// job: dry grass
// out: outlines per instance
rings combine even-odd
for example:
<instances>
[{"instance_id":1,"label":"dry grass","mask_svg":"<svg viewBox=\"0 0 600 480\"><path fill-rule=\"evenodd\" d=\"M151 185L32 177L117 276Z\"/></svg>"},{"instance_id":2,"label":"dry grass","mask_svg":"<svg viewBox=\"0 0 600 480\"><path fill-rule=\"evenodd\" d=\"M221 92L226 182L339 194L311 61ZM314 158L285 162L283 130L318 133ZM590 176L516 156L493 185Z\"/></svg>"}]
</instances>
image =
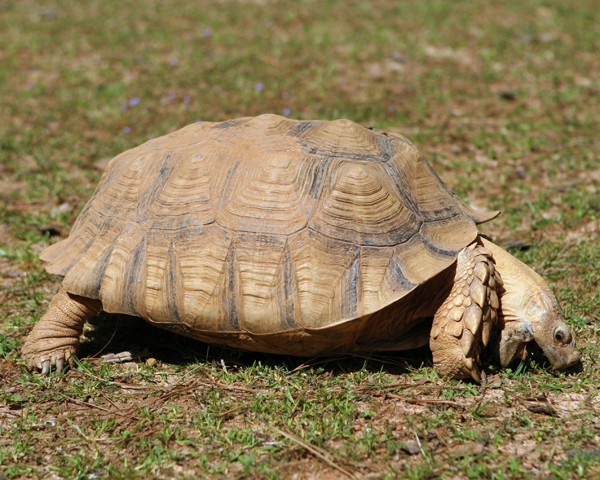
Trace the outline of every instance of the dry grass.
<instances>
[{"instance_id":1,"label":"dry grass","mask_svg":"<svg viewBox=\"0 0 600 480\"><path fill-rule=\"evenodd\" d=\"M600 478L599 322L600 318L600 94L600 3L596 1L419 2L263 1L97 1L49 3L0 1L0 478L402 478ZM407 135L421 148L445 181L475 208L504 210L504 215L484 228L503 245L521 245L512 251L550 280L568 320L578 334L584 361L582 370L554 376L534 353L515 371L499 372L490 364L486 388L436 377L427 351L374 358L304 359L249 354L206 346L153 328L134 318L100 315L86 333L81 356L129 350L139 358L121 365L86 359L63 377L47 379L26 372L18 356L22 338L44 312L60 281L46 274L37 256L46 245L64 237L96 185L107 159L128 148L199 119L215 121L267 112L284 113L295 118L346 119Z\"/></svg>"}]
</instances>

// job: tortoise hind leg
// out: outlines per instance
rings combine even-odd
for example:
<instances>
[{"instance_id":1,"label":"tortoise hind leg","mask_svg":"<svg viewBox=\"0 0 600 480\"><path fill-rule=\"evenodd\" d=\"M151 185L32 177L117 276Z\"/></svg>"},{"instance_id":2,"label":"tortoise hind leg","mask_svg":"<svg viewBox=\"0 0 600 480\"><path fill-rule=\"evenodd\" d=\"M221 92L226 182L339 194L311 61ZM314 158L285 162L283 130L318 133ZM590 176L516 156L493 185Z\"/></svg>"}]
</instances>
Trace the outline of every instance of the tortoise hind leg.
<instances>
[{"instance_id":1,"label":"tortoise hind leg","mask_svg":"<svg viewBox=\"0 0 600 480\"><path fill-rule=\"evenodd\" d=\"M495 268L491 252L477 241L461 251L458 256L454 282L451 292L435 315L430 335L430 344L437 373L457 378L473 378L477 383L481 381L479 366L479 354L489 341L492 327L497 322L497 311L499 304L496 287L503 284Z\"/></svg>"},{"instance_id":2,"label":"tortoise hind leg","mask_svg":"<svg viewBox=\"0 0 600 480\"><path fill-rule=\"evenodd\" d=\"M72 356L77 353L79 345L79 338L82 333L84 322L102 309L101 301L70 294L63 287L59 292L54 296L48 309L26 338L22 348L22 354L30 367L35 367L45 375L49 373L51 365L55 365L60 372L66 362L72 363Z\"/></svg>"}]
</instances>

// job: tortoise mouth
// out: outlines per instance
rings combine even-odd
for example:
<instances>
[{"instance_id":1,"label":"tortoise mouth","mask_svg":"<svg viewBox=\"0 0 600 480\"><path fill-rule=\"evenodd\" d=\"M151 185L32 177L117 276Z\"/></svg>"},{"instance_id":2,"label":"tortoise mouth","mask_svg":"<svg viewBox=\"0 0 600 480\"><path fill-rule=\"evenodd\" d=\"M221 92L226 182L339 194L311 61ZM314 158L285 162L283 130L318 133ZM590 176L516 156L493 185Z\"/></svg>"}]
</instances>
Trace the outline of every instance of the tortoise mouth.
<instances>
[{"instance_id":1,"label":"tortoise mouth","mask_svg":"<svg viewBox=\"0 0 600 480\"><path fill-rule=\"evenodd\" d=\"M514 361L518 359L523 361L526 357L527 353L527 344L531 342L524 342L520 344L519 344L514 355L512 359L512 361Z\"/></svg>"},{"instance_id":2,"label":"tortoise mouth","mask_svg":"<svg viewBox=\"0 0 600 480\"><path fill-rule=\"evenodd\" d=\"M515 366L522 362L526 360L528 356L540 356L547 361L547 359L544 354L542 350L536 342L532 338L532 340L525 342L519 343L509 363L511 365Z\"/></svg>"},{"instance_id":3,"label":"tortoise mouth","mask_svg":"<svg viewBox=\"0 0 600 480\"><path fill-rule=\"evenodd\" d=\"M577 364L580 360L578 355L563 362L558 365L554 364L551 359L540 345L533 339L528 342L523 342L519 344L512 358L511 363L516 362L520 362L524 360L528 357L535 359L541 365L548 365L554 370L562 371L572 367Z\"/></svg>"}]
</instances>

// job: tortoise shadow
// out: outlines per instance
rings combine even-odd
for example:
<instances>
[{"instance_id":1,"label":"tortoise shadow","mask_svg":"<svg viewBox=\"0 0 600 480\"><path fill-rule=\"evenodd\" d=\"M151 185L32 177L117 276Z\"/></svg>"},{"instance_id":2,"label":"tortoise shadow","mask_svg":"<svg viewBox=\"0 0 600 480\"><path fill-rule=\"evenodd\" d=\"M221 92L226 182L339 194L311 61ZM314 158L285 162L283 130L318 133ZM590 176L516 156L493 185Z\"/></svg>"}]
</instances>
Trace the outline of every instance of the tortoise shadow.
<instances>
[{"instance_id":1,"label":"tortoise shadow","mask_svg":"<svg viewBox=\"0 0 600 480\"><path fill-rule=\"evenodd\" d=\"M207 344L154 326L139 317L102 312L88 321L91 328L85 331L85 339L80 348L80 358L97 357L110 353L131 352L137 362L152 357L163 363L180 366L185 366L199 362L216 362L233 367L248 367L259 363L266 366L283 369L289 373L307 368L314 368L325 373L336 374L356 372L366 369L370 373L374 374L382 372L393 375L415 374L421 366L433 367L432 355L428 346L406 351L340 355L313 358L252 352L224 346ZM539 347L532 342L524 368L528 371L531 360L535 360L542 369L551 370L551 365ZM490 344L482 354L483 368L488 374L498 372L501 368L493 357ZM567 375L579 374L584 370L580 362L566 370ZM519 364L514 364L515 372Z\"/></svg>"},{"instance_id":2,"label":"tortoise shadow","mask_svg":"<svg viewBox=\"0 0 600 480\"><path fill-rule=\"evenodd\" d=\"M79 356L83 359L92 357L96 358L109 353L131 352L134 358L144 359L152 357L164 363L181 366L185 366L200 361L215 362L244 367L259 363L268 366L282 368L289 372L306 368L316 367L331 374L355 372L365 369L371 373L382 372L397 375L412 373L420 367L433 365L431 352L427 346L409 351L338 355L314 358L253 352L217 345L210 345L154 326L139 317L103 312L89 320L89 328L84 331L85 340L81 344Z\"/></svg>"}]
</instances>

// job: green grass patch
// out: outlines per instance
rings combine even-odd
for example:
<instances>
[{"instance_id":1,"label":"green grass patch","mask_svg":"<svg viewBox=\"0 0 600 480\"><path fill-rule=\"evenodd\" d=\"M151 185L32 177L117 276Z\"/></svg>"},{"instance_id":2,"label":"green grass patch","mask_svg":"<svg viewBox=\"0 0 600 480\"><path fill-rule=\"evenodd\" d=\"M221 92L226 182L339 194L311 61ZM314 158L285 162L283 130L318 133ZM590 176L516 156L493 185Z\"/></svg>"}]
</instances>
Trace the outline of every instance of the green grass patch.
<instances>
[{"instance_id":1,"label":"green grass patch","mask_svg":"<svg viewBox=\"0 0 600 480\"><path fill-rule=\"evenodd\" d=\"M0 1L0 478L292 478L395 478L584 479L600 477L599 341L600 337L600 94L599 1L490 2L298 1L227 0L222 2L58 1L46 3ZM425 350L415 352L410 361L399 355L312 360L246 353L205 345L159 330L129 317L104 314L94 319L82 346L82 359L62 377L44 378L26 371L18 354L23 337L44 312L60 281L44 272L38 253L59 237L64 238L98 182L107 160L124 150L198 120L215 121L270 112L300 119L345 119L406 135L422 150L448 185L476 209L503 209L504 215L481 229L549 280L568 322L576 332L583 358L582 371L554 374L535 352L519 365L501 372L489 365L487 388L438 377ZM90 358L108 344L103 353L129 350L139 357L125 364L105 364Z\"/></svg>"}]
</instances>

